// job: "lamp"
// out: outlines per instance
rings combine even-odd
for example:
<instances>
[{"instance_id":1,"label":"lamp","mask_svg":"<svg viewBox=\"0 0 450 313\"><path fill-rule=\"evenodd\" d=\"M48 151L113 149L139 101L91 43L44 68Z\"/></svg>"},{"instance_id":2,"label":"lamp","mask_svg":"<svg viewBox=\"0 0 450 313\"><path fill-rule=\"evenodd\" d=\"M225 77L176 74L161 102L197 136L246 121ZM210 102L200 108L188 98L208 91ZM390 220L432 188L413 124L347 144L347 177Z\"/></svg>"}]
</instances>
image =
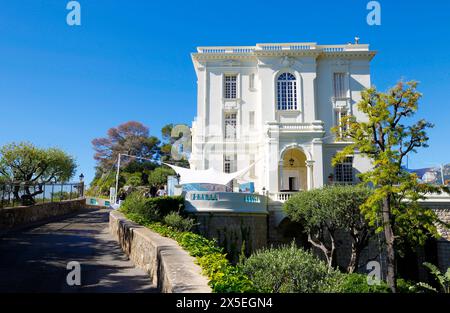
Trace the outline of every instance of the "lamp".
<instances>
[{"instance_id":1,"label":"lamp","mask_svg":"<svg viewBox=\"0 0 450 313\"><path fill-rule=\"evenodd\" d=\"M79 181L82 182L83 182L84 178L84 176L82 172L79 176Z\"/></svg>"},{"instance_id":2,"label":"lamp","mask_svg":"<svg viewBox=\"0 0 450 313\"><path fill-rule=\"evenodd\" d=\"M292 168L294 165L295 161L292 157L292 151L289 153L291 153L291 157L288 162L289 162L289 164Z\"/></svg>"}]
</instances>

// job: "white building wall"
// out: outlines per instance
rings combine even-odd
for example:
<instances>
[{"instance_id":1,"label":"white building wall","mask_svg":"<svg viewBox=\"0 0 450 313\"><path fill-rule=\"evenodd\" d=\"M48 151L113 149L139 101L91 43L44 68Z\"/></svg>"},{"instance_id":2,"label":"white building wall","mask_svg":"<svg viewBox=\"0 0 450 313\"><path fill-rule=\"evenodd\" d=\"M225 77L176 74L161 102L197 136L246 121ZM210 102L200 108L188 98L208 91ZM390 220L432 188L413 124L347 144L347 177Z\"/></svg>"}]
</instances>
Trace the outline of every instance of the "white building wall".
<instances>
[{"instance_id":1,"label":"white building wall","mask_svg":"<svg viewBox=\"0 0 450 313\"><path fill-rule=\"evenodd\" d=\"M308 44L289 44L257 45L253 47L213 47L201 48L192 56L198 79L198 93L197 116L193 125L193 146L191 162L192 167L201 169L212 167L218 170L223 170L223 156L225 152L237 155L237 170L245 168L254 160L255 169L244 176L243 180L254 181L256 189L261 191L263 187L270 192L279 192L283 172L280 158L285 147L294 147L304 152L307 157L308 180L307 185L309 189L319 187L327 182L329 174L334 172L330 162L334 154L343 147L343 143L337 143L329 130L336 124L335 113L338 106L347 105L350 113L361 119L365 117L357 110L356 104L360 99L360 90L370 86L370 61L375 53L370 51L367 45L320 46ZM297 90L297 111L276 111L276 80L279 74L284 72L292 73L296 78ZM347 100L334 102L333 75L336 71L346 73ZM224 139L224 112L235 112L237 116L237 139L229 141ZM223 88L223 77L227 74L237 74L237 99L229 101L224 99ZM355 172L368 170L370 164L356 155L354 162ZM250 112L254 112L254 128L250 129ZM254 87L250 86L251 75L254 75Z\"/></svg>"}]
</instances>

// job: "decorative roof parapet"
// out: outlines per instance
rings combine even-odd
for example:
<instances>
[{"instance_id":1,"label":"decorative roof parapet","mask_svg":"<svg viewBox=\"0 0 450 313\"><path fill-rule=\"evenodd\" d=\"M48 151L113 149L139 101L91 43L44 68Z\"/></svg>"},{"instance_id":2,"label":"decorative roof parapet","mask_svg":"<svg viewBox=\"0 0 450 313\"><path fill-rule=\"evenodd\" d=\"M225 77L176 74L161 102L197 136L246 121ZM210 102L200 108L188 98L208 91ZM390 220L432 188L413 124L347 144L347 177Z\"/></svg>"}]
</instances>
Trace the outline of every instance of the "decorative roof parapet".
<instances>
[{"instance_id":1,"label":"decorative roof parapet","mask_svg":"<svg viewBox=\"0 0 450 313\"><path fill-rule=\"evenodd\" d=\"M218 46L198 47L197 52L192 54L192 57L200 59L209 58L217 59L215 58L250 57L267 56L292 55L319 55L323 56L350 55L363 55L372 57L377 53L374 51L369 51L369 44L357 44L327 45L317 45L317 43L305 42L307 43L267 43L257 44L254 46Z\"/></svg>"}]
</instances>

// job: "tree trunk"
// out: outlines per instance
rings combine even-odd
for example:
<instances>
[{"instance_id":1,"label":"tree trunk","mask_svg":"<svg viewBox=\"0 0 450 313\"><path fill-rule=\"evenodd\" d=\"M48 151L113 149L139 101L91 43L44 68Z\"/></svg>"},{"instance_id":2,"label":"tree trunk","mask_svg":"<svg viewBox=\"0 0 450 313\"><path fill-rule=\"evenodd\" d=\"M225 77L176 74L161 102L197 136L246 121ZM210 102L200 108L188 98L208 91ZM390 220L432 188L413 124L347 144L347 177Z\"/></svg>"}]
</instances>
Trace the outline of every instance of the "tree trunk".
<instances>
[{"instance_id":1,"label":"tree trunk","mask_svg":"<svg viewBox=\"0 0 450 313\"><path fill-rule=\"evenodd\" d=\"M315 247L321 250L325 256L326 260L329 270L332 268L333 262L334 251L335 249L334 243L334 239L331 240L332 244L331 243L331 247L327 247L324 243L319 240L315 241L311 235L312 234L308 234L308 242L309 242Z\"/></svg>"},{"instance_id":2,"label":"tree trunk","mask_svg":"<svg viewBox=\"0 0 450 313\"><path fill-rule=\"evenodd\" d=\"M353 230L350 236L352 237L351 254L350 260L347 269L347 273L353 273L358 269L361 253L366 246L368 246L370 238L370 233L368 229L361 230Z\"/></svg>"},{"instance_id":3,"label":"tree trunk","mask_svg":"<svg viewBox=\"0 0 450 313\"><path fill-rule=\"evenodd\" d=\"M354 241L352 242L351 251L351 255L349 263L347 268L347 272L350 273L354 273L357 268L359 263L361 248L360 250L359 244Z\"/></svg>"},{"instance_id":4,"label":"tree trunk","mask_svg":"<svg viewBox=\"0 0 450 313\"><path fill-rule=\"evenodd\" d=\"M20 186L18 185L14 185L13 189L13 193L15 200L20 201L20 194L19 196Z\"/></svg>"},{"instance_id":5,"label":"tree trunk","mask_svg":"<svg viewBox=\"0 0 450 313\"><path fill-rule=\"evenodd\" d=\"M388 285L394 294L397 290L396 279L395 256L394 239L394 235L391 222L391 210L390 195L388 195L384 198L383 203L382 219L383 221L385 238L386 242L387 262L387 281Z\"/></svg>"}]
</instances>

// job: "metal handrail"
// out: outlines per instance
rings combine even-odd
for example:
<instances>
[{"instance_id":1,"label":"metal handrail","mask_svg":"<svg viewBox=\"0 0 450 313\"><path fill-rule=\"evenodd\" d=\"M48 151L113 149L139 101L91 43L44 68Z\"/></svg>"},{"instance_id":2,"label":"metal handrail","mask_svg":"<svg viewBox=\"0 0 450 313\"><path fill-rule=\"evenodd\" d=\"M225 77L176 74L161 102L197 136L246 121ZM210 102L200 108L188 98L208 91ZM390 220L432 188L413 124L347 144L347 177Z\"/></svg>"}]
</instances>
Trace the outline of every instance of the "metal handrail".
<instances>
[{"instance_id":1,"label":"metal handrail","mask_svg":"<svg viewBox=\"0 0 450 313\"><path fill-rule=\"evenodd\" d=\"M66 200L70 200L80 198L84 196L84 182L72 183L53 183L49 184L39 183L21 183L13 182L11 183L6 183L0 184L0 208L35 205L34 204L50 202L58 202Z\"/></svg>"}]
</instances>

